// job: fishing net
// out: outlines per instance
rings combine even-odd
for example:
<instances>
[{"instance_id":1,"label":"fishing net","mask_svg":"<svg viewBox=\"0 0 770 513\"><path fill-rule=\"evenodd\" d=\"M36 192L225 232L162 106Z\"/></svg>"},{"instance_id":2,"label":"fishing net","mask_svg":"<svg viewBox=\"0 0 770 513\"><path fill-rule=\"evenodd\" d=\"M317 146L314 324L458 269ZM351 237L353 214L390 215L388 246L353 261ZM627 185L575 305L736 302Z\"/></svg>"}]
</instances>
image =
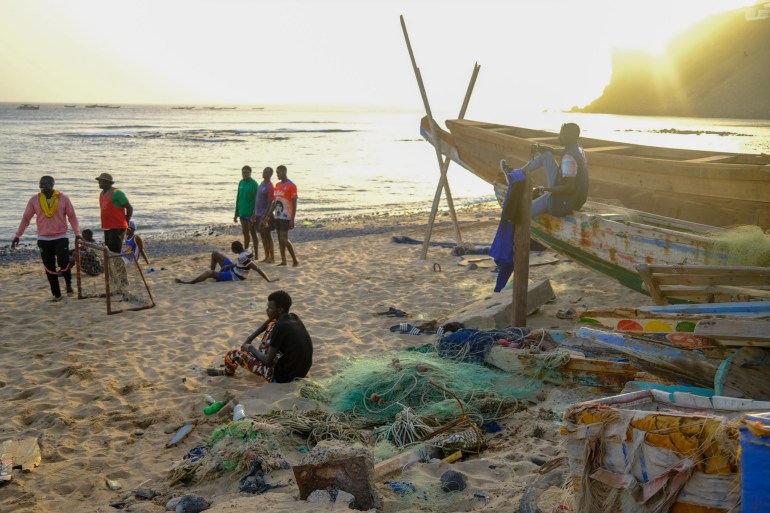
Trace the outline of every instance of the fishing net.
<instances>
[{"instance_id":1,"label":"fishing net","mask_svg":"<svg viewBox=\"0 0 770 513\"><path fill-rule=\"evenodd\" d=\"M328 404L332 410L346 414L353 427L383 426L393 422L397 415L410 416L410 424L421 434L427 429L418 424L416 419L427 427L434 427L458 418L464 409L466 415L481 423L503 418L517 409L519 398L530 396L541 384L518 375L496 371L477 362L495 341L495 335L477 330L461 330L458 334L442 337L435 346L376 357L347 359L332 377L317 381L305 380L299 392L302 396ZM509 333L501 330L496 336Z\"/></svg>"},{"instance_id":2,"label":"fishing net","mask_svg":"<svg viewBox=\"0 0 770 513\"><path fill-rule=\"evenodd\" d=\"M249 469L254 461L258 459L262 461L262 467L267 473L273 470L290 468L290 464L285 458L282 448L297 446L297 442L288 430L282 426L248 418L224 424L214 430L206 447L200 449L198 457L190 458L186 457L173 465L169 472L168 478L171 485L181 482L198 482L213 474L223 471L243 471Z\"/></svg>"},{"instance_id":3,"label":"fishing net","mask_svg":"<svg viewBox=\"0 0 770 513\"><path fill-rule=\"evenodd\" d=\"M125 310L139 310L154 307L154 302L140 266L133 255L127 255L112 253L104 246L94 243L77 240L75 249L78 298L102 297L106 299L107 314L120 313Z\"/></svg>"},{"instance_id":4,"label":"fishing net","mask_svg":"<svg viewBox=\"0 0 770 513\"><path fill-rule=\"evenodd\" d=\"M727 254L731 265L770 267L770 234L765 233L759 226L741 226L723 232L715 233L711 235L715 242L715 246Z\"/></svg>"}]
</instances>

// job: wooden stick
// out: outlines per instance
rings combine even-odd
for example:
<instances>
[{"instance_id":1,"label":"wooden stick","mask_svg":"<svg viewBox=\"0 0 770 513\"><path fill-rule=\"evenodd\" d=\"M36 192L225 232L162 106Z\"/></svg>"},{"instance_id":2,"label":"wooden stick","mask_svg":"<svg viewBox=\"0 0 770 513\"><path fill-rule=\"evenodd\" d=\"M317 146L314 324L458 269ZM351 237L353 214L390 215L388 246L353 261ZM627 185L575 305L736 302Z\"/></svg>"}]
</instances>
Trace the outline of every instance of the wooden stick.
<instances>
[{"instance_id":1,"label":"wooden stick","mask_svg":"<svg viewBox=\"0 0 770 513\"><path fill-rule=\"evenodd\" d=\"M434 198L421 253L421 260L424 261L427 257L427 252L438 207L440 200L442 187L446 192L447 202L454 225L458 244L463 243L449 185L446 179L446 173L449 163L449 158L445 163L441 152L437 126L433 118L421 74L416 62L406 27L403 15L399 18L412 65L414 70L429 123L438 162L441 172L439 183ZM466 93L466 101L463 106L463 116L470 92ZM475 73L470 86L470 90L475 82Z\"/></svg>"},{"instance_id":2,"label":"wooden stick","mask_svg":"<svg viewBox=\"0 0 770 513\"><path fill-rule=\"evenodd\" d=\"M514 255L513 296L512 325L518 327L525 327L527 318L527 302L530 248L531 207L532 199L531 183L529 175L526 175L520 213L519 223L515 225L514 244Z\"/></svg>"}]
</instances>

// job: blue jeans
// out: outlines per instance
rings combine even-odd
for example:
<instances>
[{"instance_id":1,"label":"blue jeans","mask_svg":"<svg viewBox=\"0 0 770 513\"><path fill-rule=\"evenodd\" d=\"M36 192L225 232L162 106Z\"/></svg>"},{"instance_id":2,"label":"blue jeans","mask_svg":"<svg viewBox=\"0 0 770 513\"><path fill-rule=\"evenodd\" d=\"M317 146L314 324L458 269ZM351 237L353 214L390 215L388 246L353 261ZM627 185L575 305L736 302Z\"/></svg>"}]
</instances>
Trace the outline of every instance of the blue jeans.
<instances>
[{"instance_id":1,"label":"blue jeans","mask_svg":"<svg viewBox=\"0 0 770 513\"><path fill-rule=\"evenodd\" d=\"M525 170L531 172L543 167L546 173L547 187L554 187L557 183L560 171L560 167L556 162L552 152L547 151L538 155L525 165ZM552 196L552 192L546 192L532 202L531 217L534 218L544 213L552 211L551 202Z\"/></svg>"}]
</instances>

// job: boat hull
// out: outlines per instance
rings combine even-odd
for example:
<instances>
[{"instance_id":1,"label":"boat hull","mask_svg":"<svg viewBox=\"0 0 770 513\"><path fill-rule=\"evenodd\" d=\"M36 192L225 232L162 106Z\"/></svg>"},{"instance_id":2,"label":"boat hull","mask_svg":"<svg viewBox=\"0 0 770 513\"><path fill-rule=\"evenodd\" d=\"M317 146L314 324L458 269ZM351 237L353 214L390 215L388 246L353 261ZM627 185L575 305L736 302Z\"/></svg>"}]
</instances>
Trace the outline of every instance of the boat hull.
<instances>
[{"instance_id":1,"label":"boat hull","mask_svg":"<svg viewBox=\"0 0 770 513\"><path fill-rule=\"evenodd\" d=\"M770 156L699 151L651 147L581 137L581 143L586 151L590 172L589 197L596 200L612 200L627 208L636 209L668 217L716 226L757 225L765 229L770 228ZM530 159L530 146L536 143L558 145L558 135L547 132L467 120L448 120L446 124L452 134L450 144L456 148L457 158L471 171L490 183L504 183L504 177L499 168L499 161L504 158L511 167L520 167ZM534 184L543 184L545 173L534 173ZM423 120L422 132L429 131L427 120Z\"/></svg>"}]
</instances>

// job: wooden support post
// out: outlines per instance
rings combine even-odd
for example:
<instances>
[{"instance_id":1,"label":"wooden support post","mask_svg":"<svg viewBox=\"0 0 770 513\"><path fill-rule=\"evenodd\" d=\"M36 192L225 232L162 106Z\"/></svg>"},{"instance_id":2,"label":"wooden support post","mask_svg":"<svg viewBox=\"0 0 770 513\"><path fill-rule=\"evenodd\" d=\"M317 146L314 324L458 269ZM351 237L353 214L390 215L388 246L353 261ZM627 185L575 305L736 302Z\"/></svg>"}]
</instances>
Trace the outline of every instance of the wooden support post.
<instances>
[{"instance_id":1,"label":"wooden support post","mask_svg":"<svg viewBox=\"0 0 770 513\"><path fill-rule=\"evenodd\" d=\"M515 227L514 242L514 255L513 294L512 325L518 327L526 327L530 245L531 207L532 199L531 180L527 174L524 185L524 193L521 200L520 221Z\"/></svg>"},{"instance_id":2,"label":"wooden support post","mask_svg":"<svg viewBox=\"0 0 770 513\"><path fill-rule=\"evenodd\" d=\"M418 84L423 102L429 122L432 137L441 174L435 195L423 244L421 255L423 262L427 257L427 251L441 195L442 187L445 192L449 209L455 229L456 240L458 244L462 244L462 239L458 221L449 185L446 176L450 158L443 159L440 147L440 140L437 127L431 111L421 74L416 62L409 38L403 15L399 18L412 65ZM467 106L478 72L479 65L476 64L461 112L460 118L464 117Z\"/></svg>"}]
</instances>

